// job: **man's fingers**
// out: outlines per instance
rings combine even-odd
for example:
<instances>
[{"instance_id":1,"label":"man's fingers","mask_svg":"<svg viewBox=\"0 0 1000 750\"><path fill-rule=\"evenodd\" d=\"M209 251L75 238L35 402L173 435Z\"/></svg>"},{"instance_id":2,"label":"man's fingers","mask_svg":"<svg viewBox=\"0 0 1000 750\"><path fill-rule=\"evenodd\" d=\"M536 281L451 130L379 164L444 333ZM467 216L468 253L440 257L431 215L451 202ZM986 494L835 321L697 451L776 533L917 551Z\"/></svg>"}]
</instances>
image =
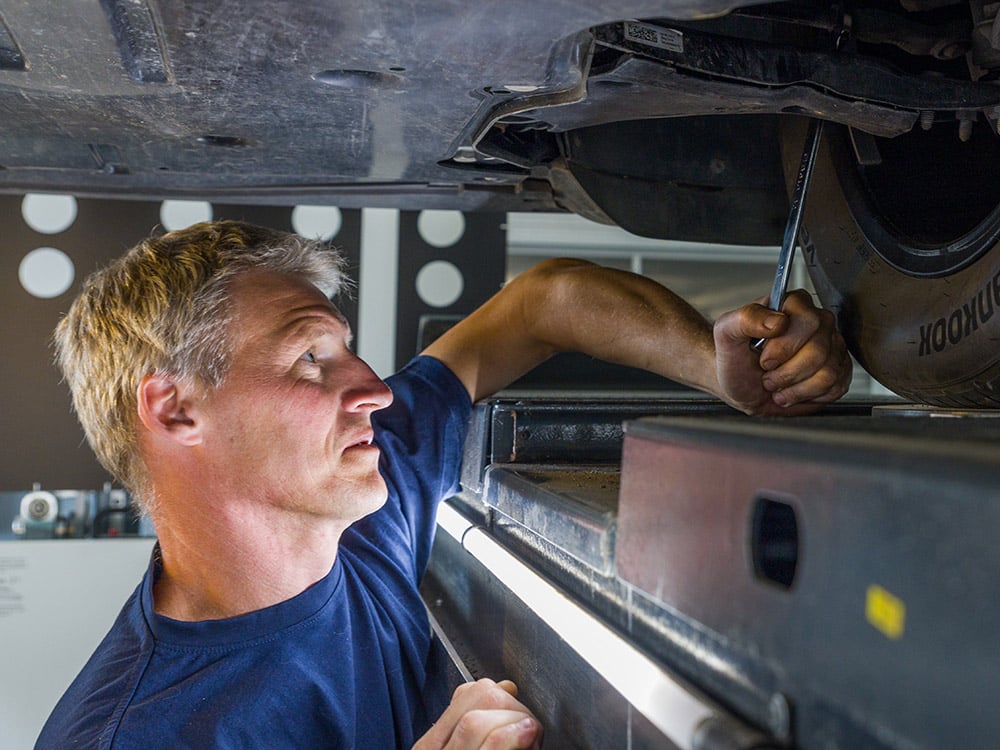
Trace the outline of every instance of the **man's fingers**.
<instances>
[{"instance_id":1,"label":"man's fingers","mask_svg":"<svg viewBox=\"0 0 1000 750\"><path fill-rule=\"evenodd\" d=\"M764 334L768 340L761 354L761 367L766 371L770 371L789 361L805 346L811 342L825 343L835 329L835 320L831 312L814 307L810 296L799 289L787 295L783 308L787 322L785 328L773 334Z\"/></svg>"},{"instance_id":2,"label":"man's fingers","mask_svg":"<svg viewBox=\"0 0 1000 750\"><path fill-rule=\"evenodd\" d=\"M537 746L541 735L541 726L534 718L522 711L499 709L475 709L465 713L458 722L444 750L465 750L473 748L485 750L527 750Z\"/></svg>"},{"instance_id":3,"label":"man's fingers","mask_svg":"<svg viewBox=\"0 0 1000 750\"><path fill-rule=\"evenodd\" d=\"M754 302L734 311L722 315L716 322L716 342L730 346L746 348L748 341L754 341L762 338L769 339L784 333L789 323L788 316L782 313L771 310L758 302Z\"/></svg>"},{"instance_id":4,"label":"man's fingers","mask_svg":"<svg viewBox=\"0 0 1000 750\"><path fill-rule=\"evenodd\" d=\"M762 379L762 383L766 389L773 392L801 383L817 374L824 376L835 376L846 352L846 346L840 334L831 329L819 329L813 336L803 342L774 342L775 347L786 343L792 352L781 361L770 362Z\"/></svg>"},{"instance_id":5,"label":"man's fingers","mask_svg":"<svg viewBox=\"0 0 1000 750\"><path fill-rule=\"evenodd\" d=\"M771 393L773 402L784 407L803 402L827 403L835 400L847 392L852 378L852 362L842 339L835 331L828 347L818 347L810 344L803 348L793 359L774 371L765 374L762 380L763 387Z\"/></svg>"},{"instance_id":6,"label":"man's fingers","mask_svg":"<svg viewBox=\"0 0 1000 750\"><path fill-rule=\"evenodd\" d=\"M788 295L784 308L789 316L789 324L783 334L767 342L761 357L761 366L766 372L762 382L767 390L774 392L811 381L812 386L803 390L807 392L825 392L841 375L846 346L837 330L834 316L830 311L816 308L807 294L800 290Z\"/></svg>"},{"instance_id":7,"label":"man's fingers","mask_svg":"<svg viewBox=\"0 0 1000 750\"><path fill-rule=\"evenodd\" d=\"M497 686L513 697L516 698L518 694L518 690L517 686L513 681L505 679L498 682Z\"/></svg>"},{"instance_id":8,"label":"man's fingers","mask_svg":"<svg viewBox=\"0 0 1000 750\"><path fill-rule=\"evenodd\" d=\"M519 750L540 747L542 727L527 708L516 699L517 687L512 681L506 680L496 683L487 678L459 686L454 692L451 703L428 733L416 743L413 750Z\"/></svg>"},{"instance_id":9,"label":"man's fingers","mask_svg":"<svg viewBox=\"0 0 1000 750\"><path fill-rule=\"evenodd\" d=\"M784 407L803 402L809 402L822 404L832 402L838 399L848 391L852 377L852 364L846 348L839 348L832 354L829 361L810 375L792 385L773 391L772 396L775 403Z\"/></svg>"}]
</instances>

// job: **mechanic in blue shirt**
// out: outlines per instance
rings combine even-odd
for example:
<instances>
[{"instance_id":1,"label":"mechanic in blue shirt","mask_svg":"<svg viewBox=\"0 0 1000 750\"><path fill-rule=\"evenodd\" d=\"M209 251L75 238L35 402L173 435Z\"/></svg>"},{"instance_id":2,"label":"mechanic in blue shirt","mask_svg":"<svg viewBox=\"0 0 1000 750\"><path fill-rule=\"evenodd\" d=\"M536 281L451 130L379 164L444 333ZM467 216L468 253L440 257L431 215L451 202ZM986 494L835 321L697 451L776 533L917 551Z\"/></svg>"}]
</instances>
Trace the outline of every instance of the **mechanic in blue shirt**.
<instances>
[{"instance_id":1,"label":"mechanic in blue shirt","mask_svg":"<svg viewBox=\"0 0 1000 750\"><path fill-rule=\"evenodd\" d=\"M498 390L557 351L572 350L650 370L717 395L748 414L802 414L842 396L850 381L850 359L829 313L815 309L806 294L793 294L780 314L754 303L722 317L712 326L674 294L648 279L578 261L548 261L524 273L384 384L352 351L350 327L330 300L343 285L342 260L329 246L238 222L214 222L147 239L89 280L56 331L57 354L87 436L102 463L129 488L156 525L158 540L149 569L110 632L56 707L39 737L37 748L538 748L543 729L508 681L479 680L448 695L433 656L429 626L417 589L429 555L437 503L455 489L471 403ZM749 340L769 339L761 357L748 349Z\"/></svg>"}]
</instances>

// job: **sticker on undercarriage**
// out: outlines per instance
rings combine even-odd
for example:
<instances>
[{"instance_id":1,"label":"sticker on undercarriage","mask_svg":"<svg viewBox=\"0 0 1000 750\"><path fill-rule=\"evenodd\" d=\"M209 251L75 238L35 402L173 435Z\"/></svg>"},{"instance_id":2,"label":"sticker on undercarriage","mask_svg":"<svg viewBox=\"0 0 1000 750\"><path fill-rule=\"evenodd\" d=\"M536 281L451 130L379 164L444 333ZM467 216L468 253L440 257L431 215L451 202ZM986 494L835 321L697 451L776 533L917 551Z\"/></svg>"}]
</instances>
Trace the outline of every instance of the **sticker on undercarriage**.
<instances>
[{"instance_id":1,"label":"sticker on undercarriage","mask_svg":"<svg viewBox=\"0 0 1000 750\"><path fill-rule=\"evenodd\" d=\"M624 26L624 38L629 41L666 50L675 53L683 53L684 49L683 38L683 33L677 30L659 27L634 21L625 21Z\"/></svg>"}]
</instances>

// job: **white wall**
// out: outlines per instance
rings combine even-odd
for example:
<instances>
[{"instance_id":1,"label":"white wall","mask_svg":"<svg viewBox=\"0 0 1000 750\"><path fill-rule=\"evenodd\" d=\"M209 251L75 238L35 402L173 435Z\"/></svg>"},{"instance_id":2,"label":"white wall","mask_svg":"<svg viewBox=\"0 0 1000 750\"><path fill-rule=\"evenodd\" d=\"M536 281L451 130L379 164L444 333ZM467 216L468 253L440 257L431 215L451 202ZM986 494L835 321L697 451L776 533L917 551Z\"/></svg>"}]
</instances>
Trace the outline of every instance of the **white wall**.
<instances>
[{"instance_id":1,"label":"white wall","mask_svg":"<svg viewBox=\"0 0 1000 750\"><path fill-rule=\"evenodd\" d=\"M147 567L154 540L149 538L135 539L27 540L0 541L0 673L0 750L30 750L49 712L111 626L121 606L135 588Z\"/></svg>"}]
</instances>

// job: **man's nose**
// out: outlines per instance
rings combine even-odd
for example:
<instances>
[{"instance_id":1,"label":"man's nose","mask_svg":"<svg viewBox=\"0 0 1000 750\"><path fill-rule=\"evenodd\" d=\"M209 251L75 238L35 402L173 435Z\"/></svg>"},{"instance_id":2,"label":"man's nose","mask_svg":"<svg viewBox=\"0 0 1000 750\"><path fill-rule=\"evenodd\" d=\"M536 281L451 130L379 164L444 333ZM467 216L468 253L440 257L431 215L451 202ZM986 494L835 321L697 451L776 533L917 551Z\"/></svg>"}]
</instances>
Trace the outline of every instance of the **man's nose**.
<instances>
[{"instance_id":1,"label":"man's nose","mask_svg":"<svg viewBox=\"0 0 1000 750\"><path fill-rule=\"evenodd\" d=\"M344 395L345 408L349 410L368 410L373 411L385 408L393 402L393 396L391 390L363 360L354 355L354 371L351 376L352 383L347 389Z\"/></svg>"}]
</instances>

